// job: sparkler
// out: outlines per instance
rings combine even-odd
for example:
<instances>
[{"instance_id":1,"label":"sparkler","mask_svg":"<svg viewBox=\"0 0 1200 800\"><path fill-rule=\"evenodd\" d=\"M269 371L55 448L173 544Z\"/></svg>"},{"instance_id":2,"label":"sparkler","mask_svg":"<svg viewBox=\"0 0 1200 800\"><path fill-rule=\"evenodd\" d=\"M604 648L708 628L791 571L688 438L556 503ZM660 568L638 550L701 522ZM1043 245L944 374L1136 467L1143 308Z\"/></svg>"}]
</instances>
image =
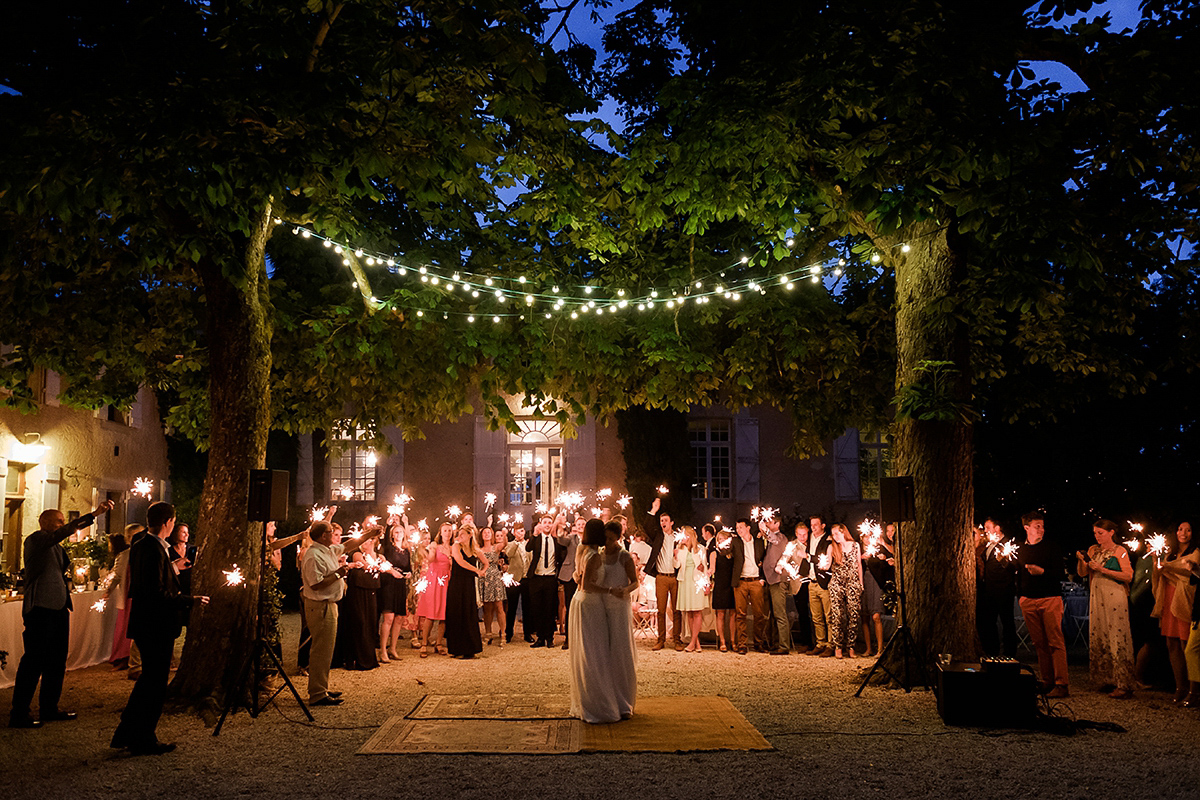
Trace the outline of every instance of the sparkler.
<instances>
[{"instance_id":1,"label":"sparkler","mask_svg":"<svg viewBox=\"0 0 1200 800\"><path fill-rule=\"evenodd\" d=\"M507 587L512 587L517 586L518 582L511 573L504 572L501 577L502 583Z\"/></svg>"},{"instance_id":2,"label":"sparkler","mask_svg":"<svg viewBox=\"0 0 1200 800\"><path fill-rule=\"evenodd\" d=\"M375 515L369 515L365 520L365 527L373 527L377 525L379 521L379 517Z\"/></svg>"},{"instance_id":3,"label":"sparkler","mask_svg":"<svg viewBox=\"0 0 1200 800\"><path fill-rule=\"evenodd\" d=\"M423 531L429 531L429 526L427 521L428 520L424 518L418 521L417 526L418 530Z\"/></svg>"},{"instance_id":4,"label":"sparkler","mask_svg":"<svg viewBox=\"0 0 1200 800\"><path fill-rule=\"evenodd\" d=\"M586 500L582 493L576 492L568 492L560 494L556 501L558 505L560 505L572 511L584 504Z\"/></svg>"},{"instance_id":5,"label":"sparkler","mask_svg":"<svg viewBox=\"0 0 1200 800\"><path fill-rule=\"evenodd\" d=\"M665 485L659 485L657 488L657 493L660 495L665 495L669 494L669 488Z\"/></svg>"},{"instance_id":6,"label":"sparkler","mask_svg":"<svg viewBox=\"0 0 1200 800\"><path fill-rule=\"evenodd\" d=\"M613 490L610 488L605 488L597 491L596 494L597 499L605 499L612 496Z\"/></svg>"},{"instance_id":7,"label":"sparkler","mask_svg":"<svg viewBox=\"0 0 1200 800\"><path fill-rule=\"evenodd\" d=\"M456 520L462 515L462 511L458 505L451 505L447 507L445 514L449 517Z\"/></svg>"},{"instance_id":8,"label":"sparkler","mask_svg":"<svg viewBox=\"0 0 1200 800\"><path fill-rule=\"evenodd\" d=\"M491 510L495 503L497 498L494 493L488 492L484 496L486 510Z\"/></svg>"},{"instance_id":9,"label":"sparkler","mask_svg":"<svg viewBox=\"0 0 1200 800\"><path fill-rule=\"evenodd\" d=\"M827 553L819 556L817 565L819 570L829 570L831 563L831 556Z\"/></svg>"},{"instance_id":10,"label":"sparkler","mask_svg":"<svg viewBox=\"0 0 1200 800\"><path fill-rule=\"evenodd\" d=\"M415 582L413 588L415 594L421 594L425 592L428 587L429 583L428 579L424 576Z\"/></svg>"},{"instance_id":11,"label":"sparkler","mask_svg":"<svg viewBox=\"0 0 1200 800\"><path fill-rule=\"evenodd\" d=\"M732 543L732 539L727 539L725 542L717 544L717 549L722 550L730 550ZM728 528L721 529L726 532L730 532Z\"/></svg>"},{"instance_id":12,"label":"sparkler","mask_svg":"<svg viewBox=\"0 0 1200 800\"><path fill-rule=\"evenodd\" d=\"M514 524L523 524L523 514L518 512L519 513L514 513L512 517Z\"/></svg>"},{"instance_id":13,"label":"sparkler","mask_svg":"<svg viewBox=\"0 0 1200 800\"><path fill-rule=\"evenodd\" d=\"M701 575L696 577L695 581L697 589L702 593L707 592L712 583L706 575Z\"/></svg>"},{"instance_id":14,"label":"sparkler","mask_svg":"<svg viewBox=\"0 0 1200 800\"><path fill-rule=\"evenodd\" d=\"M355 492L353 487L346 486L341 488L338 492L343 500L351 500L354 496Z\"/></svg>"},{"instance_id":15,"label":"sparkler","mask_svg":"<svg viewBox=\"0 0 1200 800\"><path fill-rule=\"evenodd\" d=\"M1141 523L1135 523L1131 521L1127 521L1131 531L1138 533L1143 532L1145 526Z\"/></svg>"},{"instance_id":16,"label":"sparkler","mask_svg":"<svg viewBox=\"0 0 1200 800\"><path fill-rule=\"evenodd\" d=\"M407 494L403 486L400 494L394 495L393 500L393 504L387 507L388 515L402 516L405 512L407 506L411 504L413 497Z\"/></svg>"},{"instance_id":17,"label":"sparkler","mask_svg":"<svg viewBox=\"0 0 1200 800\"><path fill-rule=\"evenodd\" d=\"M440 576L437 580L438 586L446 586L447 576Z\"/></svg>"},{"instance_id":18,"label":"sparkler","mask_svg":"<svg viewBox=\"0 0 1200 800\"><path fill-rule=\"evenodd\" d=\"M537 504L536 509L537 513L546 513L548 510L548 505L544 502Z\"/></svg>"},{"instance_id":19,"label":"sparkler","mask_svg":"<svg viewBox=\"0 0 1200 800\"><path fill-rule=\"evenodd\" d=\"M153 491L154 481L143 477L139 477L135 479L131 493L135 495L139 495L147 499L149 499Z\"/></svg>"},{"instance_id":20,"label":"sparkler","mask_svg":"<svg viewBox=\"0 0 1200 800\"><path fill-rule=\"evenodd\" d=\"M420 543L421 538L419 532L414 532L409 536L409 540L411 544L416 545Z\"/></svg>"},{"instance_id":21,"label":"sparkler","mask_svg":"<svg viewBox=\"0 0 1200 800\"><path fill-rule=\"evenodd\" d=\"M104 612L106 605L106 598L102 597L97 600L91 605L91 610L98 612Z\"/></svg>"},{"instance_id":22,"label":"sparkler","mask_svg":"<svg viewBox=\"0 0 1200 800\"><path fill-rule=\"evenodd\" d=\"M714 524L715 523L720 523L722 519L720 515L715 515L713 519Z\"/></svg>"},{"instance_id":23,"label":"sparkler","mask_svg":"<svg viewBox=\"0 0 1200 800\"><path fill-rule=\"evenodd\" d=\"M1019 549L1018 545L1011 541L1006 543L1000 548L999 557L1008 560L1012 560L1016 555Z\"/></svg>"},{"instance_id":24,"label":"sparkler","mask_svg":"<svg viewBox=\"0 0 1200 800\"><path fill-rule=\"evenodd\" d=\"M1140 540L1134 538L1124 542L1124 545L1131 551L1135 552L1139 549L1140 545Z\"/></svg>"},{"instance_id":25,"label":"sparkler","mask_svg":"<svg viewBox=\"0 0 1200 800\"><path fill-rule=\"evenodd\" d=\"M230 571L222 571L225 576L227 585L230 586L238 586L243 584L245 580L245 577L236 563Z\"/></svg>"},{"instance_id":26,"label":"sparkler","mask_svg":"<svg viewBox=\"0 0 1200 800\"><path fill-rule=\"evenodd\" d=\"M593 517L598 518L601 516L603 510L599 507L592 507L590 510Z\"/></svg>"},{"instance_id":27,"label":"sparkler","mask_svg":"<svg viewBox=\"0 0 1200 800\"><path fill-rule=\"evenodd\" d=\"M616 502L618 506L623 510L627 509L629 506L632 498L628 495L621 495Z\"/></svg>"},{"instance_id":28,"label":"sparkler","mask_svg":"<svg viewBox=\"0 0 1200 800\"><path fill-rule=\"evenodd\" d=\"M1147 552L1155 555L1157 561L1161 566L1161 557L1167 548L1167 543L1165 535L1161 534L1153 534L1147 541Z\"/></svg>"},{"instance_id":29,"label":"sparkler","mask_svg":"<svg viewBox=\"0 0 1200 800\"><path fill-rule=\"evenodd\" d=\"M315 505L311 508L310 519L311 522L324 521L329 513L329 506L322 507Z\"/></svg>"},{"instance_id":30,"label":"sparkler","mask_svg":"<svg viewBox=\"0 0 1200 800\"><path fill-rule=\"evenodd\" d=\"M682 531L676 531L673 538L676 543L682 543L685 538L685 533Z\"/></svg>"},{"instance_id":31,"label":"sparkler","mask_svg":"<svg viewBox=\"0 0 1200 800\"><path fill-rule=\"evenodd\" d=\"M499 522L503 525L509 521L510 517L509 513L501 513L498 517Z\"/></svg>"}]
</instances>

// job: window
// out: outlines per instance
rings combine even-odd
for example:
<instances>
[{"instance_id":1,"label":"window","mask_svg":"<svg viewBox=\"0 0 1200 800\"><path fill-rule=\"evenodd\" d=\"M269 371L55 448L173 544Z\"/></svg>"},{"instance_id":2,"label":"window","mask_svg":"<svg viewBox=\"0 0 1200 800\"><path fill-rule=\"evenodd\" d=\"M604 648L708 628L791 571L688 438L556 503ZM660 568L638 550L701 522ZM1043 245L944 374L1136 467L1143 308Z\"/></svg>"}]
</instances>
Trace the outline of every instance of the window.
<instances>
[{"instance_id":1,"label":"window","mask_svg":"<svg viewBox=\"0 0 1200 800\"><path fill-rule=\"evenodd\" d=\"M880 478L892 477L892 467L889 434L859 432L859 480L862 500L878 500L880 496Z\"/></svg>"},{"instance_id":2,"label":"window","mask_svg":"<svg viewBox=\"0 0 1200 800\"><path fill-rule=\"evenodd\" d=\"M334 500L358 500L371 501L375 500L376 484L376 469L377 457L375 452L363 443L364 433L361 429L345 429L334 432L337 438L331 449L339 455L331 456L330 463L331 495Z\"/></svg>"},{"instance_id":3,"label":"window","mask_svg":"<svg viewBox=\"0 0 1200 800\"><path fill-rule=\"evenodd\" d=\"M730 424L728 420L697 420L689 422L689 431L693 460L693 472L692 495L693 499L724 500L731 498L731 461Z\"/></svg>"},{"instance_id":4,"label":"window","mask_svg":"<svg viewBox=\"0 0 1200 800\"><path fill-rule=\"evenodd\" d=\"M508 505L513 506L536 506L543 503L552 504L559 493L562 474L562 426L553 420L537 419L517 419L520 432L508 434Z\"/></svg>"}]
</instances>

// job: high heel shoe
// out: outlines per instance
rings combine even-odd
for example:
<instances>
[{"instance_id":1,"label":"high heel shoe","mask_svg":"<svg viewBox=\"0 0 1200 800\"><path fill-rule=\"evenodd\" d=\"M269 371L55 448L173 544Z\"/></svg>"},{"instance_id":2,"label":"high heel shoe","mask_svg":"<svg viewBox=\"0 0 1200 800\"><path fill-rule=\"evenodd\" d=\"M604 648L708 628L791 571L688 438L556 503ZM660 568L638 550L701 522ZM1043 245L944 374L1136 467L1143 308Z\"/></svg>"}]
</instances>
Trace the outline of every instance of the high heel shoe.
<instances>
[{"instance_id":1,"label":"high heel shoe","mask_svg":"<svg viewBox=\"0 0 1200 800\"><path fill-rule=\"evenodd\" d=\"M419 657L423 659L428 657L428 653L427 646L421 644L419 651Z\"/></svg>"}]
</instances>

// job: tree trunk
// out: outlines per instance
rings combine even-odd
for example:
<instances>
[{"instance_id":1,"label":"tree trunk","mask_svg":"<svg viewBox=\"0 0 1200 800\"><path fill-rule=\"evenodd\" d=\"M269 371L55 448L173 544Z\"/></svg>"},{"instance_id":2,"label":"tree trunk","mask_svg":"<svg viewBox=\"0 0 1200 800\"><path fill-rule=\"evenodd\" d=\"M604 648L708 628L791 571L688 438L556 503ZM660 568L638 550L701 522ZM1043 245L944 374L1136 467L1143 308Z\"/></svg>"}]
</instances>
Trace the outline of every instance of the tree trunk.
<instances>
[{"instance_id":1,"label":"tree trunk","mask_svg":"<svg viewBox=\"0 0 1200 800\"><path fill-rule=\"evenodd\" d=\"M924 420L899 414L893 428L894 474L913 477L916 521L902 524L901 541L908 623L920 656L928 666L936 653L948 652L957 657L974 657L976 650L975 617L975 578L972 534L973 500L973 427L963 413L970 402L969 329L957 316L966 270L965 258L953 246L954 229L931 222L916 224L909 233L910 252L900 256L895 266L896 282L897 390L929 379L916 370L926 361L951 361L954 369L934 410L953 415L953 420Z\"/></svg>"},{"instance_id":2,"label":"tree trunk","mask_svg":"<svg viewBox=\"0 0 1200 800\"><path fill-rule=\"evenodd\" d=\"M193 610L180 666L173 687L188 701L211 710L226 700L223 693L247 657L255 638L260 566L261 523L249 523L247 508L249 470L264 467L270 420L271 325L264 248L270 232L271 208L268 202L246 247L244 275L232 279L215 260L203 260L198 269L204 286L210 374L210 424L208 465L198 522L198 550L193 581L194 593L211 597L210 605ZM240 586L228 586L224 572L237 565L246 579Z\"/></svg>"}]
</instances>

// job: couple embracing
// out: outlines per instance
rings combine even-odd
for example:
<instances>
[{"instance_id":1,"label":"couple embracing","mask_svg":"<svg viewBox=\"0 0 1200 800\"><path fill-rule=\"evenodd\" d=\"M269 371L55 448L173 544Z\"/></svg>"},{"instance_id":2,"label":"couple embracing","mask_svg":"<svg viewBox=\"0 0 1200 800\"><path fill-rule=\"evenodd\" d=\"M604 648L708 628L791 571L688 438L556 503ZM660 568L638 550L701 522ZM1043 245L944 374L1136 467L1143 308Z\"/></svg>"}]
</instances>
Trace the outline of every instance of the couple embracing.
<instances>
[{"instance_id":1,"label":"couple embracing","mask_svg":"<svg viewBox=\"0 0 1200 800\"><path fill-rule=\"evenodd\" d=\"M572 600L568 617L571 621L568 631L571 679L571 714L588 723L610 723L629 718L633 712L636 699L636 667L630 594L637 588L636 569L630 555L619 545L623 532L619 522L590 519L586 523L576 559L575 580L579 588Z\"/></svg>"}]
</instances>

